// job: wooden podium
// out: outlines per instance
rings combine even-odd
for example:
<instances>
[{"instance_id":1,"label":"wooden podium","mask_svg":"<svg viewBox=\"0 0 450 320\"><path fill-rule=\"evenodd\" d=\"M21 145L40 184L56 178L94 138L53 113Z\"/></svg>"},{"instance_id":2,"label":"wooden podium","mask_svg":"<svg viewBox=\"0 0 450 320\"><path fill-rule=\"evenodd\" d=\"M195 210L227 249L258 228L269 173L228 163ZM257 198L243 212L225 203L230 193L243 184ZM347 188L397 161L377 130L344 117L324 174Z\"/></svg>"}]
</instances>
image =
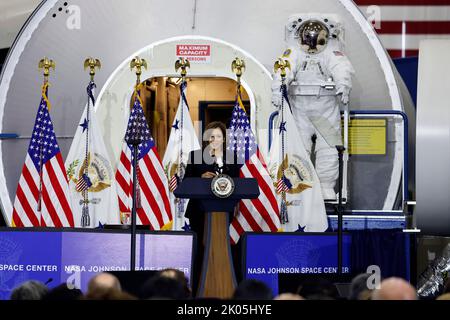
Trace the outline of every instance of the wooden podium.
<instances>
[{"instance_id":1,"label":"wooden podium","mask_svg":"<svg viewBox=\"0 0 450 320\"><path fill-rule=\"evenodd\" d=\"M236 279L231 252L229 232L229 212L234 212L235 205L242 199L251 199L259 197L259 189L256 179L248 178L233 178L235 186L233 193L227 198L220 198L214 195L211 189L211 183L212 179L194 178L185 178L175 191L174 194L177 198L199 199L206 214L206 219L205 234L206 238L204 255L198 293L198 297L205 297L230 298L235 290L236 284ZM197 241L202 241L202 239L197 239ZM202 211L197 214L203 214Z\"/></svg>"}]
</instances>

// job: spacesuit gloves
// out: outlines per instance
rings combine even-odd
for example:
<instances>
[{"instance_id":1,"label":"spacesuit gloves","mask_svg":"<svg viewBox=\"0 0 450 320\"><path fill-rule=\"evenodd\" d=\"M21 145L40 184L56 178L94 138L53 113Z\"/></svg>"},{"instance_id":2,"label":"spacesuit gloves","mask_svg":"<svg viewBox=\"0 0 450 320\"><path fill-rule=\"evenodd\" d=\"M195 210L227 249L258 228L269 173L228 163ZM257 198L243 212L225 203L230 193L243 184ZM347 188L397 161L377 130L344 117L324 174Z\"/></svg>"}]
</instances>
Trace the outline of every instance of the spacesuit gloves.
<instances>
[{"instance_id":1,"label":"spacesuit gloves","mask_svg":"<svg viewBox=\"0 0 450 320\"><path fill-rule=\"evenodd\" d=\"M342 87L338 87L337 90L336 94L339 95L341 95L341 102L344 104L348 104L349 100L350 92L351 89L349 87L345 86L340 86Z\"/></svg>"}]
</instances>

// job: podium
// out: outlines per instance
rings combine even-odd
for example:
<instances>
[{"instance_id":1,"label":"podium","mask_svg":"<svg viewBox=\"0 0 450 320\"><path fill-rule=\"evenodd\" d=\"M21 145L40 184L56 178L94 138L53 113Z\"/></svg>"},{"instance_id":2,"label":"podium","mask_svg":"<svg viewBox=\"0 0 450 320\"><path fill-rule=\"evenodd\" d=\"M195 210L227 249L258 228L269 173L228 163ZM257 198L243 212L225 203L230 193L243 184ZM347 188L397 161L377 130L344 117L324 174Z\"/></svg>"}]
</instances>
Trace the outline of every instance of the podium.
<instances>
[{"instance_id":1,"label":"podium","mask_svg":"<svg viewBox=\"0 0 450 320\"><path fill-rule=\"evenodd\" d=\"M174 192L174 195L179 198L199 199L204 212L197 212L200 214L206 213L206 221L205 232L206 240L199 286L197 297L207 297L230 298L235 290L236 284L236 277L234 271L231 252L229 232L229 212L233 212L237 203L242 199L251 199L259 197L259 188L256 179L250 178L233 178L235 186L233 193L228 198L220 198L213 194L211 187L212 179L196 178L185 178ZM197 239L198 242L204 239Z\"/></svg>"}]
</instances>

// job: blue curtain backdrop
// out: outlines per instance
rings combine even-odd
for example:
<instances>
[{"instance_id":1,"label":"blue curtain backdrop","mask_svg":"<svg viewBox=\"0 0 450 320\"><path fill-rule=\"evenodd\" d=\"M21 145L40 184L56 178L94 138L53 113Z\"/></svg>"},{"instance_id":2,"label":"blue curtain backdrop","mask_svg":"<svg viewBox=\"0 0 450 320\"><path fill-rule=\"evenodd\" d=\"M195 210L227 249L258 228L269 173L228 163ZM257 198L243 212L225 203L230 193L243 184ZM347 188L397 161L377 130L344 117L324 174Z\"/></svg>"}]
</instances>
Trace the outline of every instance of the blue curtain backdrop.
<instances>
[{"instance_id":1,"label":"blue curtain backdrop","mask_svg":"<svg viewBox=\"0 0 450 320\"><path fill-rule=\"evenodd\" d=\"M369 265L376 265L380 267L382 277L385 278L395 276L410 280L410 236L402 232L402 230L388 230L375 229L371 230L363 230L349 231L352 236L350 259L352 273L355 275L366 272Z\"/></svg>"}]
</instances>

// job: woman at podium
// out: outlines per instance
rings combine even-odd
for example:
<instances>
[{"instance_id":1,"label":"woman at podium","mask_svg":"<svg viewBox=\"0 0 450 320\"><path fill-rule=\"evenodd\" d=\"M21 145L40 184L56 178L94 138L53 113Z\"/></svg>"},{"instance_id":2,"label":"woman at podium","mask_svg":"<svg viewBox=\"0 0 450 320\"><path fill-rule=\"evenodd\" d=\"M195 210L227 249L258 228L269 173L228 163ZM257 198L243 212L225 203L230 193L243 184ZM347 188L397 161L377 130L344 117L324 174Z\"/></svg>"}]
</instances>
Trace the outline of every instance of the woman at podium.
<instances>
[{"instance_id":1,"label":"woman at podium","mask_svg":"<svg viewBox=\"0 0 450 320\"><path fill-rule=\"evenodd\" d=\"M241 166L238 162L236 152L226 150L226 126L221 122L215 121L207 125L204 134L204 140L206 143L201 150L192 151L190 154L184 177L201 177L207 179L213 178L219 174L226 174L232 177L239 177L240 168ZM191 230L197 233L197 240L196 257L194 261L193 271L194 279L193 286L197 285L201 271L201 267L203 258L204 246L205 213L201 207L198 200L190 199L184 216L189 219ZM230 213L229 220L231 222L234 213Z\"/></svg>"}]
</instances>

